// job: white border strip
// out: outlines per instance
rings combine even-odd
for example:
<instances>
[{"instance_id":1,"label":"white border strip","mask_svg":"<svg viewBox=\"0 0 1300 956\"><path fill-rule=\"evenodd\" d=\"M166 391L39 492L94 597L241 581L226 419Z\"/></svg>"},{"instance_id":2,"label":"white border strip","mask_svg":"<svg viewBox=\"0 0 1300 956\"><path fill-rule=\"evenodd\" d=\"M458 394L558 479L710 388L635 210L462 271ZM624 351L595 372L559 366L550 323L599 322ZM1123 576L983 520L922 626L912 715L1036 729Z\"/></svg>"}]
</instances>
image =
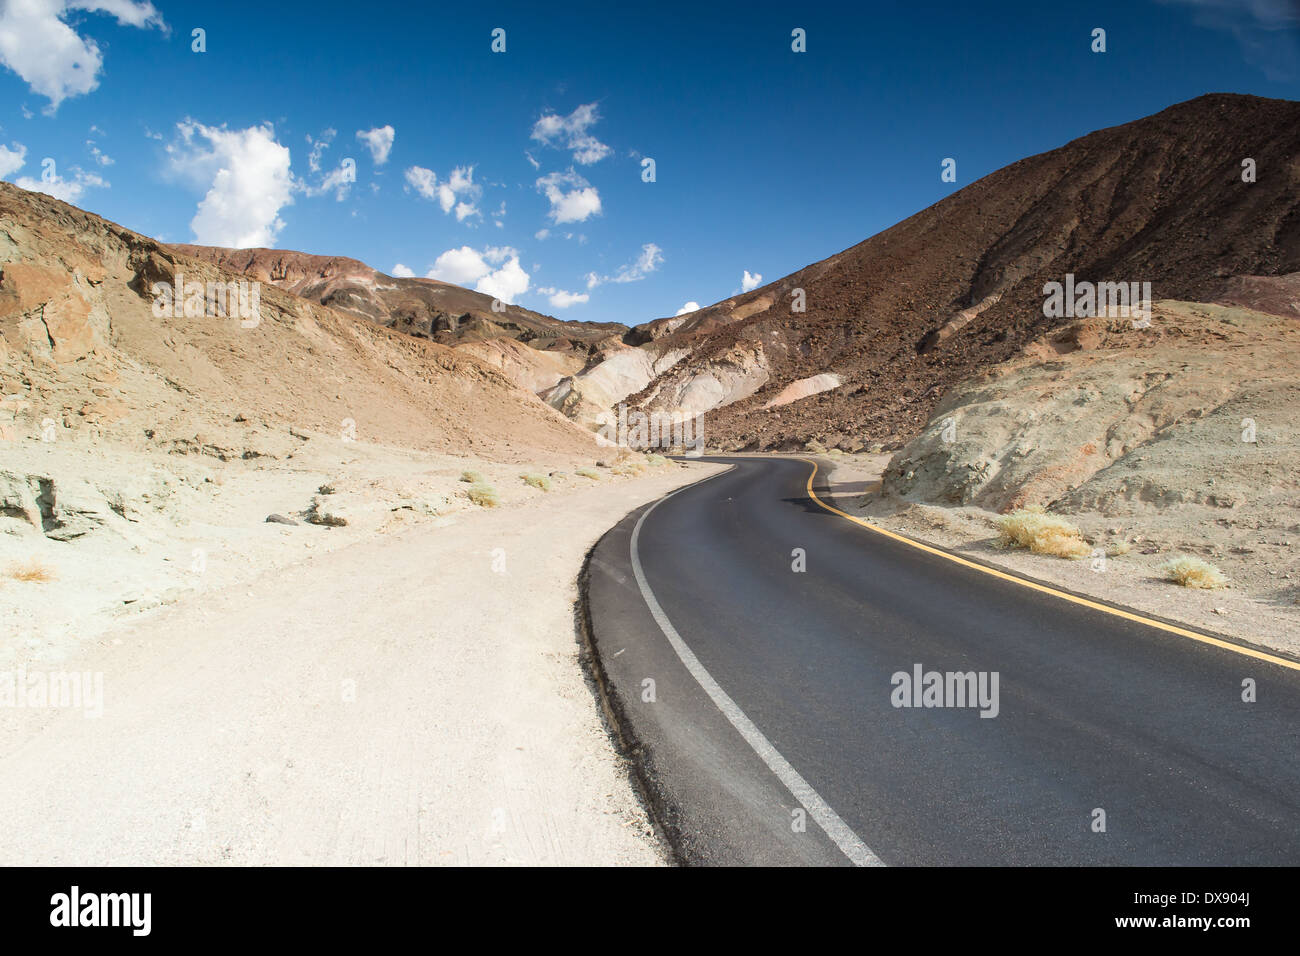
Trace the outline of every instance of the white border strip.
<instances>
[{"instance_id":1,"label":"white border strip","mask_svg":"<svg viewBox=\"0 0 1300 956\"><path fill-rule=\"evenodd\" d=\"M648 584L639 558L637 545L642 524L659 504L686 488L681 488L656 501L638 519L631 535L630 554L634 576L646 604L656 622L683 664L723 714L776 776L850 861L859 866L881 866L885 865L788 762L717 683L672 625ZM698 482L686 487L693 487L704 482Z\"/></svg>"}]
</instances>

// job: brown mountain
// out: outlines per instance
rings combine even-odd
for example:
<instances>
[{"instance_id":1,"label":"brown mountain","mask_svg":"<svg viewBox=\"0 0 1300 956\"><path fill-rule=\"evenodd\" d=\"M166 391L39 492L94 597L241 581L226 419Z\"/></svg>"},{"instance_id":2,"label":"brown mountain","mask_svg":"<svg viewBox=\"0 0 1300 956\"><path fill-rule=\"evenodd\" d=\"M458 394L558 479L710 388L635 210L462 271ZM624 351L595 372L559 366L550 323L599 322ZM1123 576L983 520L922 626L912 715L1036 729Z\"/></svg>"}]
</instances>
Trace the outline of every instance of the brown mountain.
<instances>
[{"instance_id":1,"label":"brown mountain","mask_svg":"<svg viewBox=\"0 0 1300 956\"><path fill-rule=\"evenodd\" d=\"M685 354L626 400L646 408L704 410L709 440L734 448L792 447L812 439L849 448L868 441L895 442L918 431L945 390L974 373L1009 357L1065 319L1045 319L1043 284L1073 274L1077 280L1151 282L1153 299L1213 300L1222 298L1291 303L1286 281L1243 278L1300 272L1300 103L1216 93L1176 105L1153 116L1097 132L998 170L882 233L776 282L682 317L655 320L632 329L626 340L662 358ZM1254 159L1257 182L1243 182L1244 159ZM806 312L791 310L797 288L806 296Z\"/></svg>"}]
</instances>

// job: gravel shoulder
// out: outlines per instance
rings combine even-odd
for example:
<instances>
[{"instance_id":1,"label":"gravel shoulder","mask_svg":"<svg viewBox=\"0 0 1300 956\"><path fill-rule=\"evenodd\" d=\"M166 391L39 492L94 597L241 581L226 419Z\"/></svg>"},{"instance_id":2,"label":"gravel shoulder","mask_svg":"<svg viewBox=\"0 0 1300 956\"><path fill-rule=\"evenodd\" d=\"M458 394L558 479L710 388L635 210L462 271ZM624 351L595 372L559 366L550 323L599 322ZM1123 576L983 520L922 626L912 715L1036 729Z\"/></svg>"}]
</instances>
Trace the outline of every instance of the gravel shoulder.
<instances>
[{"instance_id":1,"label":"gravel shoulder","mask_svg":"<svg viewBox=\"0 0 1300 956\"><path fill-rule=\"evenodd\" d=\"M627 512L707 473L716 466L694 464L649 469L641 478L570 482L548 494L532 491L496 508L431 517L309 552L283 547L287 563L260 562L224 583L207 585L146 613L99 627L92 638L39 642L8 661L36 681L49 671L87 675L86 688L102 679L102 716L88 716L91 707L13 707L0 723L0 862L7 864L131 865L136 864L541 864L654 865L665 859L605 729L580 666L574 623L577 576L587 549ZM333 534L335 529L278 527L274 534Z\"/></svg>"},{"instance_id":2,"label":"gravel shoulder","mask_svg":"<svg viewBox=\"0 0 1300 956\"><path fill-rule=\"evenodd\" d=\"M891 457L887 455L837 456L829 479L837 507L899 533L1082 594L1263 647L1300 656L1300 611L1293 582L1300 574L1294 555L1284 562L1261 561L1237 532L1212 524L1181 526L1168 519L1148 526L1132 520L1114 536L1116 519L1083 513L1066 515L1092 540L1125 537L1137 543L1127 554L1108 556L1098 572L1091 560L1070 560L996 548L995 513L978 508L927 505L880 497L880 479ZM1157 569L1174 554L1199 548L1213 548L1230 584L1225 590L1202 590L1180 587L1166 580Z\"/></svg>"}]
</instances>

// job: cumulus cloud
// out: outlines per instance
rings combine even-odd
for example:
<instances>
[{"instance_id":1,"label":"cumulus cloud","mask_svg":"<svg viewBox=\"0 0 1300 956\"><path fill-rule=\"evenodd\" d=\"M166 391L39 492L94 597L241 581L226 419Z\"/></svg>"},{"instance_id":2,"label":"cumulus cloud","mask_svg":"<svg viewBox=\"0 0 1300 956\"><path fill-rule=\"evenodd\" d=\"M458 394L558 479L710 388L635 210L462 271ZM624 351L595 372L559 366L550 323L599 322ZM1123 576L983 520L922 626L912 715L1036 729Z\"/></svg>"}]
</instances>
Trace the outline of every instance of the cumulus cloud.
<instances>
[{"instance_id":1,"label":"cumulus cloud","mask_svg":"<svg viewBox=\"0 0 1300 956\"><path fill-rule=\"evenodd\" d=\"M393 267L390 274L395 277L406 277L408 278L416 276L413 270L401 263L396 263Z\"/></svg>"},{"instance_id":2,"label":"cumulus cloud","mask_svg":"<svg viewBox=\"0 0 1300 956\"><path fill-rule=\"evenodd\" d=\"M276 141L273 128L269 123L237 130L207 126L187 119L177 126L178 138L167 147L172 170L196 183L210 183L191 223L196 243L242 248L272 246L284 223L279 216L280 209L291 203L295 183L290 170L290 150Z\"/></svg>"},{"instance_id":3,"label":"cumulus cloud","mask_svg":"<svg viewBox=\"0 0 1300 956\"><path fill-rule=\"evenodd\" d=\"M762 274L751 274L748 270L744 270L742 281L742 292L748 292L760 286L762 281Z\"/></svg>"},{"instance_id":4,"label":"cumulus cloud","mask_svg":"<svg viewBox=\"0 0 1300 956\"><path fill-rule=\"evenodd\" d=\"M540 178L536 181L536 188L546 196L551 206L549 216L554 223L581 222L601 212L601 200L597 189L593 187L582 177L571 169L564 173L554 172Z\"/></svg>"},{"instance_id":5,"label":"cumulus cloud","mask_svg":"<svg viewBox=\"0 0 1300 956\"><path fill-rule=\"evenodd\" d=\"M394 126L386 125L368 130L358 130L355 137L364 144L370 152L375 166L387 164L395 138Z\"/></svg>"},{"instance_id":6,"label":"cumulus cloud","mask_svg":"<svg viewBox=\"0 0 1300 956\"><path fill-rule=\"evenodd\" d=\"M448 177L441 181L433 170L413 165L405 171L405 177L409 187L414 189L423 198L437 202L444 213L454 212L458 221L480 214L476 201L482 196L482 187L473 182L474 166L456 167Z\"/></svg>"},{"instance_id":7,"label":"cumulus cloud","mask_svg":"<svg viewBox=\"0 0 1300 956\"><path fill-rule=\"evenodd\" d=\"M96 174L85 172L78 167L72 167L70 180L54 173L47 179L43 174L41 178L20 177L14 181L17 186L26 190L44 193L62 201L75 204L79 201L88 188L107 188L110 184Z\"/></svg>"},{"instance_id":8,"label":"cumulus cloud","mask_svg":"<svg viewBox=\"0 0 1300 956\"><path fill-rule=\"evenodd\" d=\"M575 162L581 165L591 165L610 155L611 149L591 135L589 130L599 119L596 103L578 106L568 117L552 112L545 113L534 123L531 138L545 145L570 150ZM526 153L531 163L536 164L536 160Z\"/></svg>"},{"instance_id":9,"label":"cumulus cloud","mask_svg":"<svg viewBox=\"0 0 1300 956\"><path fill-rule=\"evenodd\" d=\"M14 142L11 149L0 144L0 178L6 178L24 165L27 151L25 145Z\"/></svg>"},{"instance_id":10,"label":"cumulus cloud","mask_svg":"<svg viewBox=\"0 0 1300 956\"><path fill-rule=\"evenodd\" d=\"M537 293L548 296L549 304L557 308L566 308L576 304L582 304L588 302L591 297L586 293L575 293L562 290L552 287L542 287L537 289Z\"/></svg>"},{"instance_id":11,"label":"cumulus cloud","mask_svg":"<svg viewBox=\"0 0 1300 956\"><path fill-rule=\"evenodd\" d=\"M166 33L168 28L152 3L129 0L7 0L0 4L0 63L18 75L33 92L50 100L47 112L53 113L65 99L89 93L97 87L103 66L103 54L94 39L82 36L65 21L75 11L104 13L113 16L119 25L144 29L157 28Z\"/></svg>"},{"instance_id":12,"label":"cumulus cloud","mask_svg":"<svg viewBox=\"0 0 1300 956\"><path fill-rule=\"evenodd\" d=\"M487 247L481 252L468 246L443 252L426 275L430 278L467 287L472 283L474 290L510 304L519 295L528 290L530 276L520 265L518 251L511 247Z\"/></svg>"},{"instance_id":13,"label":"cumulus cloud","mask_svg":"<svg viewBox=\"0 0 1300 956\"><path fill-rule=\"evenodd\" d=\"M693 300L688 302L675 312L675 317L699 310L701 307L699 303Z\"/></svg>"}]
</instances>

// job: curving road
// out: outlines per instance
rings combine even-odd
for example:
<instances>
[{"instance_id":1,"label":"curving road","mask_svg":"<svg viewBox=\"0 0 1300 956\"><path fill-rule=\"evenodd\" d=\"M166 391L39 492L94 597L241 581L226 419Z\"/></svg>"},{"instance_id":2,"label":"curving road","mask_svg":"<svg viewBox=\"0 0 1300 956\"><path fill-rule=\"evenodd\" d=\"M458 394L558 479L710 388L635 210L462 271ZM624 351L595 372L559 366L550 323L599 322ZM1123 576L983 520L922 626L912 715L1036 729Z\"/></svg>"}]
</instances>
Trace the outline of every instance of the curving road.
<instances>
[{"instance_id":1,"label":"curving road","mask_svg":"<svg viewBox=\"0 0 1300 956\"><path fill-rule=\"evenodd\" d=\"M814 465L797 459L727 458L734 468L635 511L602 538L590 558L584 597L596 663L623 736L631 741L655 812L683 862L711 864L934 865L1247 865L1300 863L1300 666L1272 655L1217 645L971 567L865 527L827 508L825 488L809 484ZM1257 701L1242 701L1245 679L1255 681ZM910 688L894 675L919 673L921 686ZM800 548L807 570L795 571Z\"/></svg>"}]
</instances>

